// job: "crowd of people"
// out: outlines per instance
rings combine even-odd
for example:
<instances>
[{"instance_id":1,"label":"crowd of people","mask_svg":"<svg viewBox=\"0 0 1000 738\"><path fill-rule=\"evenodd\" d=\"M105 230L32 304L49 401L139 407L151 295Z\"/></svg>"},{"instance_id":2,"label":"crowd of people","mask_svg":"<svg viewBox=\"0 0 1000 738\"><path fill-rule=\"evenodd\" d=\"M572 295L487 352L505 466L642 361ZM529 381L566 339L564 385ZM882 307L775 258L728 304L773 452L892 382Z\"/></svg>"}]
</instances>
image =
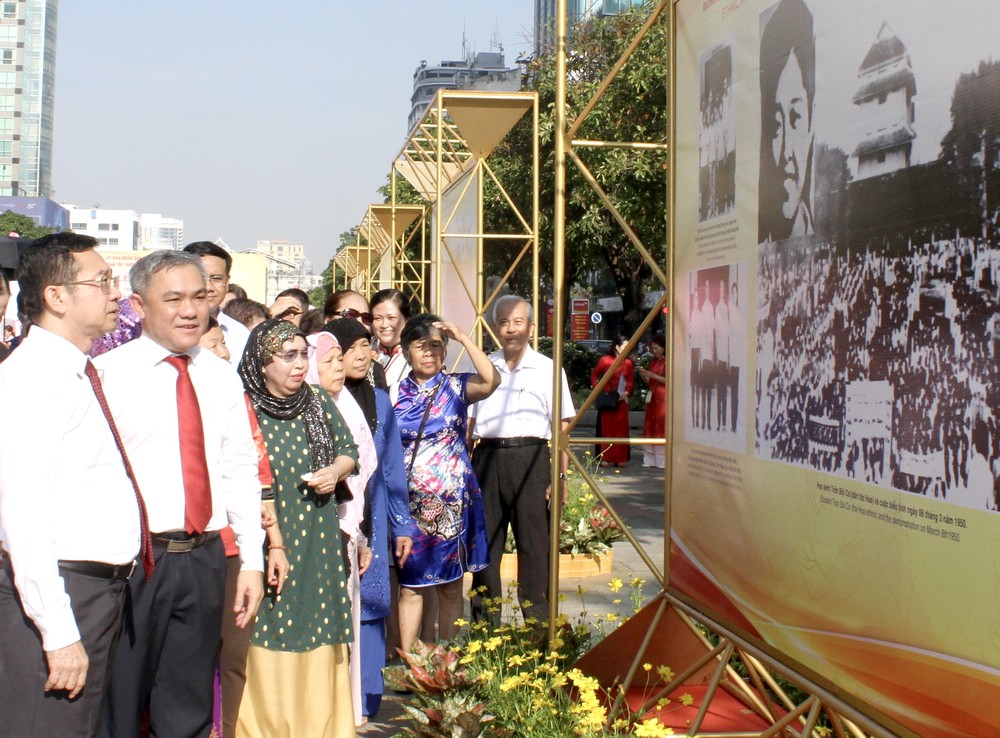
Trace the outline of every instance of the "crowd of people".
<instances>
[{"instance_id":1,"label":"crowd of people","mask_svg":"<svg viewBox=\"0 0 1000 738\"><path fill-rule=\"evenodd\" d=\"M490 598L501 597L499 565L509 525L513 527L522 575L519 593L526 616L547 617L553 362L529 347L535 321L528 301L512 295L496 300L491 317L502 348L488 357L459 327L433 314L410 315L407 297L392 289L366 297L343 289L314 310L301 290L288 290L267 308L229 285L231 256L208 241L144 256L129 271L133 293L124 300L92 237L60 232L37 240L18 264L20 344L0 357L0 391L13 397L0 429L0 692L6 697L0 718L11 735L156 736L350 736L380 709L384 664L415 641L453 638L464 607L462 577L472 571L479 589L471 609L478 618L495 617ZM473 363L471 373L450 373L446 366L449 342L456 342ZM562 426L575 414L566 376L562 376ZM567 458L558 484L564 498ZM0 303L11 292L3 279Z\"/></svg>"},{"instance_id":2,"label":"crowd of people","mask_svg":"<svg viewBox=\"0 0 1000 738\"><path fill-rule=\"evenodd\" d=\"M1000 252L985 239L964 237L943 240L923 233L839 255L824 244L763 246L758 264L759 297L757 403L757 448L760 455L980 508L1000 510L1000 437L998 433L1000 370L997 365L1000 283Z\"/></svg>"}]
</instances>

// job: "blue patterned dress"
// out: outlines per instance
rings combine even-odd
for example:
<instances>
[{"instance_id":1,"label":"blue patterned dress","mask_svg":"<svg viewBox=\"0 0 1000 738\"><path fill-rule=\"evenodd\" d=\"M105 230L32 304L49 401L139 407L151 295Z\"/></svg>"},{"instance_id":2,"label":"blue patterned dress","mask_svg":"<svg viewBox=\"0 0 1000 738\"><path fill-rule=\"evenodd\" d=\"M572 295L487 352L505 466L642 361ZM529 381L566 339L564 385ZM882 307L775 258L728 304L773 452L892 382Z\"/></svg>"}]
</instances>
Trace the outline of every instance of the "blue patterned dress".
<instances>
[{"instance_id":1,"label":"blue patterned dress","mask_svg":"<svg viewBox=\"0 0 1000 738\"><path fill-rule=\"evenodd\" d=\"M410 587L432 586L457 580L467 571L480 571L489 565L489 556L482 496L471 464L465 439L467 423L467 383L472 374L451 375L441 372L420 386L410 375L401 382L395 411L403 443L405 467L410 468L414 445L429 398L434 394L434 400L408 481L411 512L419 528L409 559L397 573L400 584Z\"/></svg>"}]
</instances>

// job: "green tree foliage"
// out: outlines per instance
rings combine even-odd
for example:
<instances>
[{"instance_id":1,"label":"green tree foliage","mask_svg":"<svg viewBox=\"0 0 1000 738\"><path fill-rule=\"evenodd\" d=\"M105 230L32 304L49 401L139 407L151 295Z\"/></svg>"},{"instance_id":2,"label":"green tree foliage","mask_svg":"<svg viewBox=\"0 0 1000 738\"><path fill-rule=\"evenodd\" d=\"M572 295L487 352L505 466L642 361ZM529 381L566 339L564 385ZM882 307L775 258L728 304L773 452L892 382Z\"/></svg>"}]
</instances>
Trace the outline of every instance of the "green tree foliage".
<instances>
[{"instance_id":1,"label":"green tree foliage","mask_svg":"<svg viewBox=\"0 0 1000 738\"><path fill-rule=\"evenodd\" d=\"M567 171L566 268L569 285L592 272L607 272L623 299L627 325L633 327L641 321L642 294L655 285L650 269L575 166L570 164ZM576 138L605 141L665 143L668 125L668 98L667 81L668 35L665 15L650 31L587 119ZM635 151L611 148L577 149L581 158L652 255L665 265L667 154L663 151ZM567 94L568 117L573 120L587 104L608 72L634 38L653 8L650 3L621 14L587 21L572 30L567 66L568 87ZM551 275L554 142L555 58L548 54L527 62L524 88L537 90L540 98L540 229L542 289L548 291L547 275ZM531 213L531 120L523 119L500 145L489 162L520 212ZM516 232L522 228L493 184L486 183L487 232ZM514 245L498 243L487 248L487 273L503 273L512 261ZM528 295L535 287L530 281L530 266L526 265L512 278L512 290Z\"/></svg>"},{"instance_id":2,"label":"green tree foliage","mask_svg":"<svg viewBox=\"0 0 1000 738\"><path fill-rule=\"evenodd\" d=\"M58 228L40 226L36 224L34 220L27 216L15 213L10 210L0 214L0 234L5 236L16 232L19 236L29 238L37 238L59 230Z\"/></svg>"},{"instance_id":3,"label":"green tree foliage","mask_svg":"<svg viewBox=\"0 0 1000 738\"><path fill-rule=\"evenodd\" d=\"M337 289L341 288L344 282L344 275L341 269L335 264L336 260L332 259L321 274L322 281L320 285L309 292L310 304L318 307L323 305L328 297ZM352 228L340 234L338 252L349 245L354 245L357 231L357 226Z\"/></svg>"}]
</instances>

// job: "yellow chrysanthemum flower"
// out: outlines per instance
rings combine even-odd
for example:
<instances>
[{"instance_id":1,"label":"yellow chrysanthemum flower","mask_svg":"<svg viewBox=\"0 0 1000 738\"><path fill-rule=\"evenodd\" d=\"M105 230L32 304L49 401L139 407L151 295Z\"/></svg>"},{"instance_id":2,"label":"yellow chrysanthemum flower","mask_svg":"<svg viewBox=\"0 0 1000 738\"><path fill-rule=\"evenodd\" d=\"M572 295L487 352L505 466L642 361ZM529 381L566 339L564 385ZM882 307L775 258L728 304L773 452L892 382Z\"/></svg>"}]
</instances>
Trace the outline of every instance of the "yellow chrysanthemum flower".
<instances>
[{"instance_id":1,"label":"yellow chrysanthemum flower","mask_svg":"<svg viewBox=\"0 0 1000 738\"><path fill-rule=\"evenodd\" d=\"M671 668L665 665L661 665L657 667L657 672L660 678L665 682L669 682L673 680L675 675Z\"/></svg>"}]
</instances>

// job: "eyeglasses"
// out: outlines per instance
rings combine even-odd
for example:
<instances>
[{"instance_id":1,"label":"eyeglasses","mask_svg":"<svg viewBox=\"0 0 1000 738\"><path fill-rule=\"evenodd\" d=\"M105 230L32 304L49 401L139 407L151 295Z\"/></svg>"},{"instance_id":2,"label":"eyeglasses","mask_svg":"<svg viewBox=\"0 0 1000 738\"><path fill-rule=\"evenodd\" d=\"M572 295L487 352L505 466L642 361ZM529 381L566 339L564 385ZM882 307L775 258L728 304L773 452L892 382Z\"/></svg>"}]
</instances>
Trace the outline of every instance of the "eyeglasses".
<instances>
[{"instance_id":1,"label":"eyeglasses","mask_svg":"<svg viewBox=\"0 0 1000 738\"><path fill-rule=\"evenodd\" d=\"M283 363L290 364L295 362L300 357L304 361L308 362L308 349L304 349L300 350L292 350L273 354L274 358L280 359Z\"/></svg>"},{"instance_id":2,"label":"eyeglasses","mask_svg":"<svg viewBox=\"0 0 1000 738\"><path fill-rule=\"evenodd\" d=\"M111 272L106 272L101 276L94 279L60 283L64 286L88 285L100 288L103 294L110 294L111 288L113 284L113 276Z\"/></svg>"},{"instance_id":3,"label":"eyeglasses","mask_svg":"<svg viewBox=\"0 0 1000 738\"><path fill-rule=\"evenodd\" d=\"M217 284L225 281L229 278L225 275L206 275L206 281Z\"/></svg>"},{"instance_id":4,"label":"eyeglasses","mask_svg":"<svg viewBox=\"0 0 1000 738\"><path fill-rule=\"evenodd\" d=\"M360 319L361 322L366 325L371 325L373 321L373 315L369 312L360 312L352 308L347 308L336 313L334 313L344 318L355 319L355 320Z\"/></svg>"}]
</instances>

